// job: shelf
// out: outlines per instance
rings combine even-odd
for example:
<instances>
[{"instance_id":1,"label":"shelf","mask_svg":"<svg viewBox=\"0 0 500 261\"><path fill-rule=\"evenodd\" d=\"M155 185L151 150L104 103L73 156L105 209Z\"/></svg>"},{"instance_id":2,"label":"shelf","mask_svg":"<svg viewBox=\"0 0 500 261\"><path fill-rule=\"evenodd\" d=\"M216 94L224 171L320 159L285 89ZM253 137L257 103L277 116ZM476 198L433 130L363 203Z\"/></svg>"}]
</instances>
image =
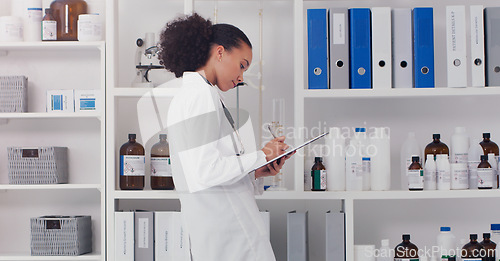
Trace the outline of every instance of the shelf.
<instances>
[{"instance_id":1,"label":"shelf","mask_svg":"<svg viewBox=\"0 0 500 261\"><path fill-rule=\"evenodd\" d=\"M52 113L40 112L28 112L26 113L0 113L0 119L37 119L60 118L100 118L101 114L97 112L56 112Z\"/></svg>"},{"instance_id":2,"label":"shelf","mask_svg":"<svg viewBox=\"0 0 500 261\"><path fill-rule=\"evenodd\" d=\"M302 92L304 98L380 98L403 97L432 97L439 96L443 97L450 96L469 96L492 95L500 95L500 87L493 87L477 88L469 87L467 88L407 88L379 90L369 89L334 89L312 90L307 89Z\"/></svg>"},{"instance_id":3,"label":"shelf","mask_svg":"<svg viewBox=\"0 0 500 261\"><path fill-rule=\"evenodd\" d=\"M101 190L102 186L99 184L44 184L38 185L38 184L30 185L26 185L4 184L0 184L0 191L3 190Z\"/></svg>"},{"instance_id":4,"label":"shelf","mask_svg":"<svg viewBox=\"0 0 500 261\"><path fill-rule=\"evenodd\" d=\"M0 261L3 260L7 260L11 261L16 260L21 260L32 261L30 260L36 261L40 260L55 261L62 260L60 261L75 260L83 261L86 260L101 260L101 255L97 254L86 254L78 256L32 256L28 253L11 253L3 254L5 253L0 253Z\"/></svg>"},{"instance_id":5,"label":"shelf","mask_svg":"<svg viewBox=\"0 0 500 261\"><path fill-rule=\"evenodd\" d=\"M178 93L179 89L177 88L150 88L130 87L124 87L120 88L114 88L113 92L114 96L121 97L144 97L142 96L149 97L153 96L158 97L173 97Z\"/></svg>"},{"instance_id":6,"label":"shelf","mask_svg":"<svg viewBox=\"0 0 500 261\"><path fill-rule=\"evenodd\" d=\"M105 41L91 42L65 41L55 41L53 42L0 42L0 51L37 51L44 50L42 51L53 50L62 51L85 50L97 50L102 49L105 45Z\"/></svg>"},{"instance_id":7,"label":"shelf","mask_svg":"<svg viewBox=\"0 0 500 261\"><path fill-rule=\"evenodd\" d=\"M178 195L176 191L168 190L132 190L128 191L120 190L115 190L114 193L114 198L117 199L178 199Z\"/></svg>"},{"instance_id":8,"label":"shelf","mask_svg":"<svg viewBox=\"0 0 500 261\"><path fill-rule=\"evenodd\" d=\"M491 189L489 190L473 190L425 191L337 191L333 192L327 191L309 191L305 192L287 191L266 191L261 195L256 197L257 200L319 200L323 199L330 200L340 200L344 199L357 200L371 200L394 199L431 199L466 198L500 198L500 189ZM126 191L116 190L114 193L114 199L178 199L178 195L176 191L155 191L151 190L133 191Z\"/></svg>"}]
</instances>

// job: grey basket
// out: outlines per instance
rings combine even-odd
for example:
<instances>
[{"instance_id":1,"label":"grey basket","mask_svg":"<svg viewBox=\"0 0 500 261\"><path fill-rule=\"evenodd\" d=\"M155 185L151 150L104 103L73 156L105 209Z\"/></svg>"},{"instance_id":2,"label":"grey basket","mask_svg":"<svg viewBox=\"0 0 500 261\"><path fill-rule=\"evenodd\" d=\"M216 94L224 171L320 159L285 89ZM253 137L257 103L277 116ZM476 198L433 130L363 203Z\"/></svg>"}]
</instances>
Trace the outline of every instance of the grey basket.
<instances>
[{"instance_id":1,"label":"grey basket","mask_svg":"<svg viewBox=\"0 0 500 261\"><path fill-rule=\"evenodd\" d=\"M27 112L27 87L28 81L27 77L23 76L0 76L0 112Z\"/></svg>"},{"instance_id":2,"label":"grey basket","mask_svg":"<svg viewBox=\"0 0 500 261\"><path fill-rule=\"evenodd\" d=\"M68 147L36 147L34 148L8 147L8 170L9 184L55 184L68 183Z\"/></svg>"},{"instance_id":3,"label":"grey basket","mask_svg":"<svg viewBox=\"0 0 500 261\"><path fill-rule=\"evenodd\" d=\"M30 219L31 225L31 256L74 256L92 252L92 237L91 216L41 216L43 217L32 218Z\"/></svg>"}]
</instances>

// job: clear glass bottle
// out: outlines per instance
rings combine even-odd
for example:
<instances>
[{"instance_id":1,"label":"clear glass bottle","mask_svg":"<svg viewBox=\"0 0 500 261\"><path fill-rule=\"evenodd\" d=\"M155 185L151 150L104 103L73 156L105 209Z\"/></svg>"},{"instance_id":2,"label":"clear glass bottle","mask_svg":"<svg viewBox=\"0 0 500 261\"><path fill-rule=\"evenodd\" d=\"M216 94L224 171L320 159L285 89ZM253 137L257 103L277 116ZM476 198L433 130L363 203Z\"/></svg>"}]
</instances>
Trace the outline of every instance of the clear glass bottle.
<instances>
[{"instance_id":1,"label":"clear glass bottle","mask_svg":"<svg viewBox=\"0 0 500 261\"><path fill-rule=\"evenodd\" d=\"M396 246L394 250L395 252L395 260L399 260L404 259L402 260L413 259L417 259L418 261L418 247L414 244L410 242L410 236L409 234L405 234L403 235L402 236L403 242L402 242Z\"/></svg>"},{"instance_id":2,"label":"clear glass bottle","mask_svg":"<svg viewBox=\"0 0 500 261\"><path fill-rule=\"evenodd\" d=\"M46 8L45 11L45 15L42 20L42 26L41 30L42 34L42 41L52 41L57 40L57 22L53 16L52 14L52 10L50 8Z\"/></svg>"},{"instance_id":3,"label":"clear glass bottle","mask_svg":"<svg viewBox=\"0 0 500 261\"><path fill-rule=\"evenodd\" d=\"M470 242L464 245L461 252L461 256L463 261L481 260L481 251L483 248L477 241L477 234L470 234Z\"/></svg>"},{"instance_id":4,"label":"clear glass bottle","mask_svg":"<svg viewBox=\"0 0 500 261\"><path fill-rule=\"evenodd\" d=\"M77 28L78 16L81 14L87 14L87 3L83 0L55 0L50 4L50 8L53 12L53 16L57 22L57 40L62 41L77 41Z\"/></svg>"},{"instance_id":5,"label":"clear glass bottle","mask_svg":"<svg viewBox=\"0 0 500 261\"><path fill-rule=\"evenodd\" d=\"M160 134L159 137L160 141L152 146L151 151L151 188L154 190L174 190L174 185L172 175L172 171L170 162L170 158L169 145L167 141L167 134Z\"/></svg>"},{"instance_id":6,"label":"clear glass bottle","mask_svg":"<svg viewBox=\"0 0 500 261\"><path fill-rule=\"evenodd\" d=\"M429 143L425 148L425 154L424 156L426 159L428 154L432 154L435 156L438 154L447 154L449 157L449 150L448 146L444 143L440 141L440 134L433 134L433 142Z\"/></svg>"},{"instance_id":7,"label":"clear glass bottle","mask_svg":"<svg viewBox=\"0 0 500 261\"><path fill-rule=\"evenodd\" d=\"M144 147L140 144L136 142L136 134L128 134L129 141L121 146L120 151L120 188L123 190L141 190L144 188L145 174L145 152Z\"/></svg>"},{"instance_id":8,"label":"clear glass bottle","mask_svg":"<svg viewBox=\"0 0 500 261\"><path fill-rule=\"evenodd\" d=\"M315 163L312 168L311 170L312 182L312 190L315 191L325 191L326 189L326 169L324 165L322 163L322 157L315 157Z\"/></svg>"}]
</instances>

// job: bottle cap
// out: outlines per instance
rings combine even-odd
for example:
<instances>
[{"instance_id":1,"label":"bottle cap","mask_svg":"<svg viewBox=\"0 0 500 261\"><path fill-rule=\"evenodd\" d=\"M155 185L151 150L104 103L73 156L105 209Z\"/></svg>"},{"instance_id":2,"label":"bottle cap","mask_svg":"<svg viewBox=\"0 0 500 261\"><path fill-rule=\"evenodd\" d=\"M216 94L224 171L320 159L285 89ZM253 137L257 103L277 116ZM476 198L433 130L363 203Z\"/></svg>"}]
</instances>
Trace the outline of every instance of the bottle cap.
<instances>
[{"instance_id":1,"label":"bottle cap","mask_svg":"<svg viewBox=\"0 0 500 261\"><path fill-rule=\"evenodd\" d=\"M491 230L500 230L500 224L491 224Z\"/></svg>"},{"instance_id":2,"label":"bottle cap","mask_svg":"<svg viewBox=\"0 0 500 261\"><path fill-rule=\"evenodd\" d=\"M481 159L482 162L483 160L486 161L488 160L488 155L481 155L480 159Z\"/></svg>"},{"instance_id":3,"label":"bottle cap","mask_svg":"<svg viewBox=\"0 0 500 261\"><path fill-rule=\"evenodd\" d=\"M445 159L447 156L447 154L436 154L436 158L440 158L441 160L441 158Z\"/></svg>"},{"instance_id":4,"label":"bottle cap","mask_svg":"<svg viewBox=\"0 0 500 261\"><path fill-rule=\"evenodd\" d=\"M477 234L470 234L470 239L473 240L477 240Z\"/></svg>"},{"instance_id":5,"label":"bottle cap","mask_svg":"<svg viewBox=\"0 0 500 261\"><path fill-rule=\"evenodd\" d=\"M381 245L382 247L387 246L389 246L389 239L382 239L381 241Z\"/></svg>"},{"instance_id":6,"label":"bottle cap","mask_svg":"<svg viewBox=\"0 0 500 261\"><path fill-rule=\"evenodd\" d=\"M369 161L372 159L369 157L362 157L362 161Z\"/></svg>"},{"instance_id":7,"label":"bottle cap","mask_svg":"<svg viewBox=\"0 0 500 261\"><path fill-rule=\"evenodd\" d=\"M434 159L434 155L432 154L427 154L426 158L429 160L430 159L434 160L432 159Z\"/></svg>"},{"instance_id":8,"label":"bottle cap","mask_svg":"<svg viewBox=\"0 0 500 261\"><path fill-rule=\"evenodd\" d=\"M403 234L402 237L403 240L410 240L410 235L408 234Z\"/></svg>"},{"instance_id":9,"label":"bottle cap","mask_svg":"<svg viewBox=\"0 0 500 261\"><path fill-rule=\"evenodd\" d=\"M483 133L483 138L488 138L489 140L490 136L490 133Z\"/></svg>"},{"instance_id":10,"label":"bottle cap","mask_svg":"<svg viewBox=\"0 0 500 261\"><path fill-rule=\"evenodd\" d=\"M366 128L355 128L355 132L366 132Z\"/></svg>"},{"instance_id":11,"label":"bottle cap","mask_svg":"<svg viewBox=\"0 0 500 261\"><path fill-rule=\"evenodd\" d=\"M412 162L418 161L417 162L421 159L420 158L419 156L412 156Z\"/></svg>"},{"instance_id":12,"label":"bottle cap","mask_svg":"<svg viewBox=\"0 0 500 261\"><path fill-rule=\"evenodd\" d=\"M322 157L315 157L315 162L322 162Z\"/></svg>"},{"instance_id":13,"label":"bottle cap","mask_svg":"<svg viewBox=\"0 0 500 261\"><path fill-rule=\"evenodd\" d=\"M440 139L440 134L433 134L433 139Z\"/></svg>"},{"instance_id":14,"label":"bottle cap","mask_svg":"<svg viewBox=\"0 0 500 261\"><path fill-rule=\"evenodd\" d=\"M136 134L128 134L128 138L131 139L136 139Z\"/></svg>"},{"instance_id":15,"label":"bottle cap","mask_svg":"<svg viewBox=\"0 0 500 261\"><path fill-rule=\"evenodd\" d=\"M455 127L455 132L458 133L465 133L465 127Z\"/></svg>"},{"instance_id":16,"label":"bottle cap","mask_svg":"<svg viewBox=\"0 0 500 261\"><path fill-rule=\"evenodd\" d=\"M448 232L452 230L451 229L450 227L440 227L440 231L444 232Z\"/></svg>"},{"instance_id":17,"label":"bottle cap","mask_svg":"<svg viewBox=\"0 0 500 261\"><path fill-rule=\"evenodd\" d=\"M448 261L456 261L456 257L454 256L450 256L452 257L448 257Z\"/></svg>"},{"instance_id":18,"label":"bottle cap","mask_svg":"<svg viewBox=\"0 0 500 261\"><path fill-rule=\"evenodd\" d=\"M159 137L161 139L166 139L167 137L167 135L165 134L160 134Z\"/></svg>"},{"instance_id":19,"label":"bottle cap","mask_svg":"<svg viewBox=\"0 0 500 261\"><path fill-rule=\"evenodd\" d=\"M491 238L491 234L489 233L483 233L483 238Z\"/></svg>"}]
</instances>

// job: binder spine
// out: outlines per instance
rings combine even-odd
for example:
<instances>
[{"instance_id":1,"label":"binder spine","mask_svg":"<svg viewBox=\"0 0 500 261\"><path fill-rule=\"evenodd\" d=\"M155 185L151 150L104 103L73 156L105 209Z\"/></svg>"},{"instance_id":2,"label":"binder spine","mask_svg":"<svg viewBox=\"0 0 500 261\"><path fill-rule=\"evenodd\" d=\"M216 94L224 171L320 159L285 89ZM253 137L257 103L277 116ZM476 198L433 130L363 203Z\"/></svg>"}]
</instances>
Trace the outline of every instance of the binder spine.
<instances>
[{"instance_id":1,"label":"binder spine","mask_svg":"<svg viewBox=\"0 0 500 261\"><path fill-rule=\"evenodd\" d=\"M372 88L371 49L371 13L369 8L353 8L349 10L349 20L350 42L350 89L368 89Z\"/></svg>"},{"instance_id":2,"label":"binder spine","mask_svg":"<svg viewBox=\"0 0 500 261\"><path fill-rule=\"evenodd\" d=\"M433 18L433 8L429 7L420 7L418 8L414 8L413 13L414 50L414 72L415 88L435 88L434 56L434 41Z\"/></svg>"},{"instance_id":3,"label":"binder spine","mask_svg":"<svg viewBox=\"0 0 500 261\"><path fill-rule=\"evenodd\" d=\"M473 87L485 87L485 65L484 32L484 14L483 16L484 8L482 5L470 5L470 17L471 57L470 61L471 71L471 83Z\"/></svg>"},{"instance_id":4,"label":"binder spine","mask_svg":"<svg viewBox=\"0 0 500 261\"><path fill-rule=\"evenodd\" d=\"M307 9L308 55L308 83L309 89L329 89L329 69L328 50L329 46L328 41L328 9Z\"/></svg>"}]
</instances>

